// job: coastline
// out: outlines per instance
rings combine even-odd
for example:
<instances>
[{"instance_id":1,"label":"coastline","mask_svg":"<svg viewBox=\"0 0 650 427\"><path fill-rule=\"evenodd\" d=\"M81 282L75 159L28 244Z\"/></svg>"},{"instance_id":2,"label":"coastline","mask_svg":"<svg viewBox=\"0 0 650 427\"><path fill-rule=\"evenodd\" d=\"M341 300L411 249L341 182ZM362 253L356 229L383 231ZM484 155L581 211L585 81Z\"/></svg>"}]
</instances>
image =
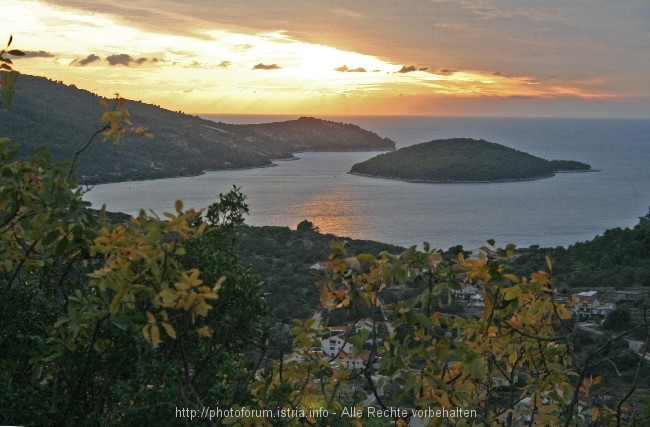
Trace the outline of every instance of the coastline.
<instances>
[{"instance_id":1,"label":"coastline","mask_svg":"<svg viewBox=\"0 0 650 427\"><path fill-rule=\"evenodd\" d=\"M113 179L90 180L91 176L82 177L78 179L78 185L89 186L127 182L142 181L147 181L161 179L179 178L194 177L203 175L207 172L220 171L236 171L252 169L257 169L274 167L279 166L273 161L295 161L301 159L293 154L306 153L348 152L353 153L363 152L374 153L383 153L387 150L367 150L361 149L339 150L325 149L323 150L307 150L294 152L291 157L277 158L270 158L270 163L264 165L254 166L231 167L216 169L205 169L199 172L192 172L177 174L136 178L119 179L111 180Z\"/></svg>"}]
</instances>

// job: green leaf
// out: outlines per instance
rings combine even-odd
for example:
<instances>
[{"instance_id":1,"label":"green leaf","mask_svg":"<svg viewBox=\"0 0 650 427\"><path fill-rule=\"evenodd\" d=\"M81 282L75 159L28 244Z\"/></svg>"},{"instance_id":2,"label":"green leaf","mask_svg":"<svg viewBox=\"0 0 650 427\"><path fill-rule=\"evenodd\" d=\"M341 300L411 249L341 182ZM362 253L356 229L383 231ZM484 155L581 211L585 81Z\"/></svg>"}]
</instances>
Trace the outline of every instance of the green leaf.
<instances>
[{"instance_id":1,"label":"green leaf","mask_svg":"<svg viewBox=\"0 0 650 427\"><path fill-rule=\"evenodd\" d=\"M493 276L487 283L488 285L500 287L509 287L513 285L511 281L504 277L500 275L496 276Z\"/></svg>"}]
</instances>

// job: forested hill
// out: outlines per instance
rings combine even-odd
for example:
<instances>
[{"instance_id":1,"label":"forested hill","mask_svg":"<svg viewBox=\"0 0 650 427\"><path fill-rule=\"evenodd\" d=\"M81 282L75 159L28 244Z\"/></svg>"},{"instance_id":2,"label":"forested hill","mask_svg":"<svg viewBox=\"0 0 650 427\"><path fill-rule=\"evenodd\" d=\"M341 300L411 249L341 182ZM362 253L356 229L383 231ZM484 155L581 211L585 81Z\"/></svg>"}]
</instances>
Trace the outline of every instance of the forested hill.
<instances>
[{"instance_id":1,"label":"forested hill","mask_svg":"<svg viewBox=\"0 0 650 427\"><path fill-rule=\"evenodd\" d=\"M238 125L215 122L136 101L128 101L126 107L134 124L147 126L155 136L154 140L132 136L128 137L118 146L99 140L84 153L78 169L78 178L85 183L146 179L198 174L206 170L270 166L272 159L293 158L293 153L303 151L376 151L393 150L396 143L357 126L305 117L285 122L251 125ZM103 110L99 103L100 97L84 90L40 77L21 75L16 82L14 103L10 108L0 109L0 136L7 136L21 146L21 157L25 158L36 148L46 145L53 157L58 159L71 158L100 126Z\"/></svg>"},{"instance_id":2,"label":"forested hill","mask_svg":"<svg viewBox=\"0 0 650 427\"><path fill-rule=\"evenodd\" d=\"M466 138L455 138L451 139L436 140L411 146L389 153L381 154L363 162L354 165L350 173L420 182L482 182L524 180L551 176L557 171L582 171L591 170L589 165L575 161L546 160L496 143Z\"/></svg>"}]
</instances>

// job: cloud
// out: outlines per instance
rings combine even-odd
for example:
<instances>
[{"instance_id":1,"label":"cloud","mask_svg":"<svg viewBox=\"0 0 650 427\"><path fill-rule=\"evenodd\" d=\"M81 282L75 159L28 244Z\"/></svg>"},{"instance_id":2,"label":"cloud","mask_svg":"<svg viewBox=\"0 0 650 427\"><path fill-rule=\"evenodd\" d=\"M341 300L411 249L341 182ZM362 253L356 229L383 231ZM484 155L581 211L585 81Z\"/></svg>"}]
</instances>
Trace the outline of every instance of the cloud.
<instances>
[{"instance_id":1,"label":"cloud","mask_svg":"<svg viewBox=\"0 0 650 427\"><path fill-rule=\"evenodd\" d=\"M348 68L346 65L343 65L343 66L336 68L335 71L342 72L366 72L368 71L364 68L360 67L353 69Z\"/></svg>"},{"instance_id":2,"label":"cloud","mask_svg":"<svg viewBox=\"0 0 650 427\"><path fill-rule=\"evenodd\" d=\"M418 71L426 71L430 68L425 66L423 67L417 67L414 65L410 65L408 66L404 65L399 71L398 69L398 73L406 73Z\"/></svg>"},{"instance_id":3,"label":"cloud","mask_svg":"<svg viewBox=\"0 0 650 427\"><path fill-rule=\"evenodd\" d=\"M70 65L81 66L85 66L89 64L97 61L100 60L100 56L93 54L89 54L86 58L80 59L76 59L71 62Z\"/></svg>"},{"instance_id":4,"label":"cloud","mask_svg":"<svg viewBox=\"0 0 650 427\"><path fill-rule=\"evenodd\" d=\"M23 52L25 53L24 57L31 57L33 58L38 57L47 58L51 58L55 56L51 53L46 51L41 50L39 51L27 51Z\"/></svg>"},{"instance_id":5,"label":"cloud","mask_svg":"<svg viewBox=\"0 0 650 427\"><path fill-rule=\"evenodd\" d=\"M227 68L232 64L231 61L223 60L219 65L218 63L218 67Z\"/></svg>"},{"instance_id":6,"label":"cloud","mask_svg":"<svg viewBox=\"0 0 650 427\"><path fill-rule=\"evenodd\" d=\"M141 57L137 59L128 54L116 54L114 55L110 55L106 57L106 61L112 66L119 65L129 66L134 65L140 65L149 62L156 63L161 61L157 58L151 58Z\"/></svg>"},{"instance_id":7,"label":"cloud","mask_svg":"<svg viewBox=\"0 0 650 427\"><path fill-rule=\"evenodd\" d=\"M280 69L281 67L276 64L272 64L268 65L260 63L259 63L252 67L253 70L271 70Z\"/></svg>"},{"instance_id":8,"label":"cloud","mask_svg":"<svg viewBox=\"0 0 650 427\"><path fill-rule=\"evenodd\" d=\"M435 74L443 75L447 76L452 75L457 72L459 71L455 69L445 68L440 69L436 70Z\"/></svg>"}]
</instances>

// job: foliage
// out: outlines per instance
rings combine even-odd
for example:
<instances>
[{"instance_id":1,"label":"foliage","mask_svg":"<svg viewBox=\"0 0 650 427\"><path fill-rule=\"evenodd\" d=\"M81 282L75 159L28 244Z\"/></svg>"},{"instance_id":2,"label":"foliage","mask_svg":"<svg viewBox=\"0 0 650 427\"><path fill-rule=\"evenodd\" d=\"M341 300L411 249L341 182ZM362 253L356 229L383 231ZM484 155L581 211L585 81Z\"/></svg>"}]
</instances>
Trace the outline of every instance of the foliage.
<instances>
[{"instance_id":1,"label":"foliage","mask_svg":"<svg viewBox=\"0 0 650 427\"><path fill-rule=\"evenodd\" d=\"M126 222L109 223L104 212L93 211L82 199L83 191L72 175L77 161L53 163L46 149L37 150L28 161L17 160L18 148L3 137L0 141L0 343L0 398L4 407L13 409L0 414L1 423L49 425L78 424L151 424L165 420L164 424L183 423L174 414L173 407L202 408L205 402L226 406L249 401L247 389L266 341L265 306L258 281L240 264L236 249L234 233L248 207L236 188L208 209L208 218L177 201L174 213L164 213L164 220L144 212ZM117 143L128 133L146 133L146 129L133 125L119 98L112 108L104 104L103 124L77 153L81 154L99 134ZM164 409L163 417L153 409Z\"/></svg>"},{"instance_id":2,"label":"foliage","mask_svg":"<svg viewBox=\"0 0 650 427\"><path fill-rule=\"evenodd\" d=\"M28 424L93 423L101 418L108 422L129 419L141 421L155 416L145 409L155 404L167 408L178 406L200 406L203 401L225 403L245 398L246 383L250 380L253 350L264 345L264 305L258 282L241 267L227 231L229 220L218 226L202 219L199 212L185 211L178 201L175 213L165 213L166 221L142 212L127 223L111 224L105 221L103 212L96 216L81 199L81 190L68 177L67 168L52 164L43 150L26 163L12 160L16 149L2 140L2 208L1 323L0 345L5 350L1 356L3 400L18 409L5 422ZM233 193L222 197L220 208L225 209L224 201L240 197Z\"/></svg>"},{"instance_id":3,"label":"foliage","mask_svg":"<svg viewBox=\"0 0 650 427\"><path fill-rule=\"evenodd\" d=\"M531 179L551 176L558 170L589 170L590 165L573 161L548 161L514 149L490 142L465 138L455 138L444 140L436 140L403 148L394 152L381 154L363 162L353 165L351 172L366 175L415 181L434 182L481 182Z\"/></svg>"},{"instance_id":4,"label":"foliage","mask_svg":"<svg viewBox=\"0 0 650 427\"><path fill-rule=\"evenodd\" d=\"M318 232L319 228L316 226L310 221L305 219L299 223L298 224L296 230L299 231L303 232L307 231L312 232Z\"/></svg>"},{"instance_id":5,"label":"foliage","mask_svg":"<svg viewBox=\"0 0 650 427\"><path fill-rule=\"evenodd\" d=\"M2 103L6 106L11 106L14 93L14 85L16 81L18 73L11 67L12 61L8 56L24 56L24 52L15 49L9 50L13 40L13 36L10 36L6 48L0 51L0 92L2 96Z\"/></svg>"}]
</instances>

